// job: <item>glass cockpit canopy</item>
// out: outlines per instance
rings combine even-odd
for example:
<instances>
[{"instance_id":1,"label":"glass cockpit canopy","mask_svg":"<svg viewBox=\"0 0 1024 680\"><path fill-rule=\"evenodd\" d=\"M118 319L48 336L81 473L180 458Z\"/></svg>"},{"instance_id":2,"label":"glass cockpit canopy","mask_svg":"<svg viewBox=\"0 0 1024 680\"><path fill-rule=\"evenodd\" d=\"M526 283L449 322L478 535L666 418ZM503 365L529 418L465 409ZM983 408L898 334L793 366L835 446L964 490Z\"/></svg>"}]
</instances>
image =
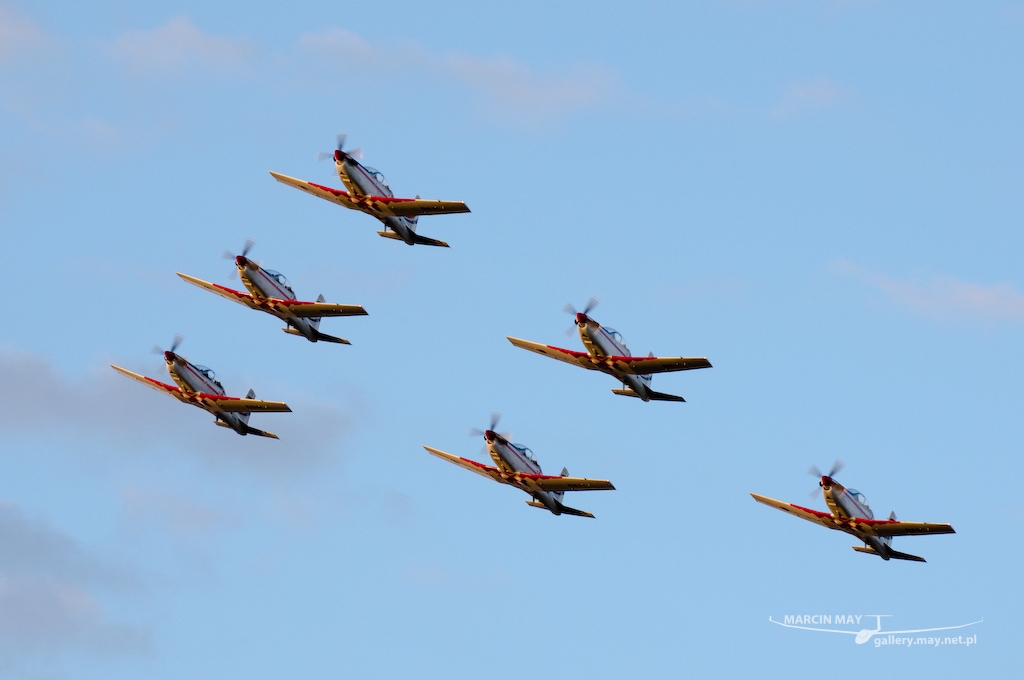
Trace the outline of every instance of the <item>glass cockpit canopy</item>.
<instances>
[{"instance_id":1,"label":"glass cockpit canopy","mask_svg":"<svg viewBox=\"0 0 1024 680\"><path fill-rule=\"evenodd\" d=\"M194 367L197 371L208 379L213 382L217 382L216 375L213 370L207 367L199 365L194 365Z\"/></svg>"},{"instance_id":2,"label":"glass cockpit canopy","mask_svg":"<svg viewBox=\"0 0 1024 680\"><path fill-rule=\"evenodd\" d=\"M385 187L389 187L388 183L384 175L380 171L375 169L368 166L364 166L366 171L380 184Z\"/></svg>"},{"instance_id":3,"label":"glass cockpit canopy","mask_svg":"<svg viewBox=\"0 0 1024 680\"><path fill-rule=\"evenodd\" d=\"M516 449L522 453L530 460L535 462L535 458L532 450L524 446L517 444L512 444Z\"/></svg>"},{"instance_id":4,"label":"glass cockpit canopy","mask_svg":"<svg viewBox=\"0 0 1024 680\"><path fill-rule=\"evenodd\" d=\"M278 272L267 269L262 270L271 278L275 280L279 284L290 292L293 292L291 287L288 281L284 275Z\"/></svg>"},{"instance_id":5,"label":"glass cockpit canopy","mask_svg":"<svg viewBox=\"0 0 1024 680\"><path fill-rule=\"evenodd\" d=\"M848 489L848 491L867 512L868 519L874 517L867 499L864 494L854 489Z\"/></svg>"},{"instance_id":6,"label":"glass cockpit canopy","mask_svg":"<svg viewBox=\"0 0 1024 680\"><path fill-rule=\"evenodd\" d=\"M626 348L626 344L622 336L619 332L614 329L607 327L603 327L608 333L615 341L617 343L624 348Z\"/></svg>"}]
</instances>

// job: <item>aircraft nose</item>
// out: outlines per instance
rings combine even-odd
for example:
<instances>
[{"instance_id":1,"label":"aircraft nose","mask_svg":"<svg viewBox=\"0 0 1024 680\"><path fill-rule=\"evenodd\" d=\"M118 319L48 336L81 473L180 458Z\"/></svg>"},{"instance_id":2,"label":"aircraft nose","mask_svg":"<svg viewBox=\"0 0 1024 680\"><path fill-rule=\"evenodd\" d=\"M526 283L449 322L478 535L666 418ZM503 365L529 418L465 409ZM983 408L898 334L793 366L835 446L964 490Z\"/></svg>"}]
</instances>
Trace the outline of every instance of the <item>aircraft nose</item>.
<instances>
[{"instance_id":1,"label":"aircraft nose","mask_svg":"<svg viewBox=\"0 0 1024 680\"><path fill-rule=\"evenodd\" d=\"M577 325L583 325L587 323L589 319L584 313L576 313L576 321Z\"/></svg>"},{"instance_id":2,"label":"aircraft nose","mask_svg":"<svg viewBox=\"0 0 1024 680\"><path fill-rule=\"evenodd\" d=\"M494 441L495 439L495 432L491 430L487 430L484 434L485 440L490 441Z\"/></svg>"},{"instance_id":3,"label":"aircraft nose","mask_svg":"<svg viewBox=\"0 0 1024 680\"><path fill-rule=\"evenodd\" d=\"M245 267L248 261L246 257L242 255L238 255L235 259L237 267Z\"/></svg>"},{"instance_id":4,"label":"aircraft nose","mask_svg":"<svg viewBox=\"0 0 1024 680\"><path fill-rule=\"evenodd\" d=\"M335 151L334 157L336 162L341 162L344 160L344 156L345 156L344 152L339 149Z\"/></svg>"},{"instance_id":5,"label":"aircraft nose","mask_svg":"<svg viewBox=\"0 0 1024 680\"><path fill-rule=\"evenodd\" d=\"M822 487L830 487L833 485L833 481L831 477L827 476L822 476L820 483Z\"/></svg>"},{"instance_id":6,"label":"aircraft nose","mask_svg":"<svg viewBox=\"0 0 1024 680\"><path fill-rule=\"evenodd\" d=\"M173 352L169 351L165 351L164 354L165 360L167 363L171 363L175 360L175 356L176 356Z\"/></svg>"}]
</instances>

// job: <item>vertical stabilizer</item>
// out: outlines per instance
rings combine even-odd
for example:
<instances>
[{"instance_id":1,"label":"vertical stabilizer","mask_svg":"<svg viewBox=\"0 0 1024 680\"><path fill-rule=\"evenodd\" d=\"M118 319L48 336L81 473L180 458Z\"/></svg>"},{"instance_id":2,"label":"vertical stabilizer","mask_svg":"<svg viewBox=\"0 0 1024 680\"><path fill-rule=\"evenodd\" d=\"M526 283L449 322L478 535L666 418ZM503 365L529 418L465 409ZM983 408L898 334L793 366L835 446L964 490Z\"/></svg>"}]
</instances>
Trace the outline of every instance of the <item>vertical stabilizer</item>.
<instances>
[{"instance_id":1,"label":"vertical stabilizer","mask_svg":"<svg viewBox=\"0 0 1024 680\"><path fill-rule=\"evenodd\" d=\"M318 330L321 318L319 317L307 319L314 330ZM324 297L321 293L316 300L317 303L322 303L326 301Z\"/></svg>"}]
</instances>

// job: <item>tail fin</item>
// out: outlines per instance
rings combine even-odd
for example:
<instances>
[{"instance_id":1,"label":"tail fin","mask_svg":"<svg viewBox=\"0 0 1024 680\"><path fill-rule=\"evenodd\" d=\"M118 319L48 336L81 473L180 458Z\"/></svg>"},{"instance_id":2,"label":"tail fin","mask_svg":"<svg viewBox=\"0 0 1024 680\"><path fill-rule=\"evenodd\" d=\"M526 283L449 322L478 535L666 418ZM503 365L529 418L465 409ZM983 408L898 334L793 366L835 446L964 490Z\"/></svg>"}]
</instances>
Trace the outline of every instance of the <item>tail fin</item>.
<instances>
[{"instance_id":1,"label":"tail fin","mask_svg":"<svg viewBox=\"0 0 1024 680\"><path fill-rule=\"evenodd\" d=\"M309 318L308 321L314 330L318 330L321 320L320 316L315 318ZM317 303L322 303L326 301L324 297L321 293L316 300Z\"/></svg>"},{"instance_id":2,"label":"tail fin","mask_svg":"<svg viewBox=\"0 0 1024 680\"><path fill-rule=\"evenodd\" d=\"M564 491L557 492L551 492L552 497L556 500L557 503L561 504L564 495ZM567 468L563 467L560 476L563 477L569 477Z\"/></svg>"},{"instance_id":3,"label":"tail fin","mask_svg":"<svg viewBox=\"0 0 1024 680\"><path fill-rule=\"evenodd\" d=\"M247 412L243 413L239 413L238 416L243 423L247 425L251 414ZM248 393L246 395L245 399L255 399L255 393L253 389L249 389Z\"/></svg>"}]
</instances>

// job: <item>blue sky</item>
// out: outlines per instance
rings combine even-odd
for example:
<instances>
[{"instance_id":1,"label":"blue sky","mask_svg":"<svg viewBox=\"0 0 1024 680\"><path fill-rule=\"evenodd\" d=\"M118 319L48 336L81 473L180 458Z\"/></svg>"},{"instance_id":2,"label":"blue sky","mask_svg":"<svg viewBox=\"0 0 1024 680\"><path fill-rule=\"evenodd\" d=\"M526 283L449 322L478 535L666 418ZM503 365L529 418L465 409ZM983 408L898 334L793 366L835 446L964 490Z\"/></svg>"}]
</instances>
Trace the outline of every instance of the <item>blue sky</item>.
<instances>
[{"instance_id":1,"label":"blue sky","mask_svg":"<svg viewBox=\"0 0 1024 680\"><path fill-rule=\"evenodd\" d=\"M1013 481L1021 476L1022 287L1024 4L829 2L357 4L50 2L0 4L0 227L7 284L0 341L0 678L500 678L741 677L861 676L872 668L909 678L1016 677L1023 550ZM313 162L342 129L399 194L467 201L472 214L421 219L419 232L451 243L451 250L410 247L376 236L377 222L273 182L268 170L339 186L328 165ZM708 356L714 369L655 377L653 388L687 397L688 404L646 403L612 396L613 381L512 348L506 334L577 348L561 306L601 297L594 318L621 331L635 353ZM927 557L928 564L886 562L850 551L851 540L755 504L748 491L803 504L816 483L804 470L844 459L840 481L864 491L878 514L954 524L957 535L896 539L895 548ZM525 497L428 456L422 444L477 458L481 442L465 435L494 411L549 471L612 479L616 492L573 495L597 520L552 516L524 506ZM274 320L183 284L176 271L227 284L223 249L238 250L253 236L253 258L288 275L299 297L365 305L369 317L325 320L322 330L351 339L352 347L312 344L280 332ZM280 433L280 442L238 437L206 416L114 374L109 362L163 378L152 344L166 345L184 333L183 355L215 369L229 392L288 401L295 413L254 415L252 425ZM772 626L767 618L801 613L892 614L890 629L954 625L983 618L976 648L888 649Z\"/></svg>"}]
</instances>

